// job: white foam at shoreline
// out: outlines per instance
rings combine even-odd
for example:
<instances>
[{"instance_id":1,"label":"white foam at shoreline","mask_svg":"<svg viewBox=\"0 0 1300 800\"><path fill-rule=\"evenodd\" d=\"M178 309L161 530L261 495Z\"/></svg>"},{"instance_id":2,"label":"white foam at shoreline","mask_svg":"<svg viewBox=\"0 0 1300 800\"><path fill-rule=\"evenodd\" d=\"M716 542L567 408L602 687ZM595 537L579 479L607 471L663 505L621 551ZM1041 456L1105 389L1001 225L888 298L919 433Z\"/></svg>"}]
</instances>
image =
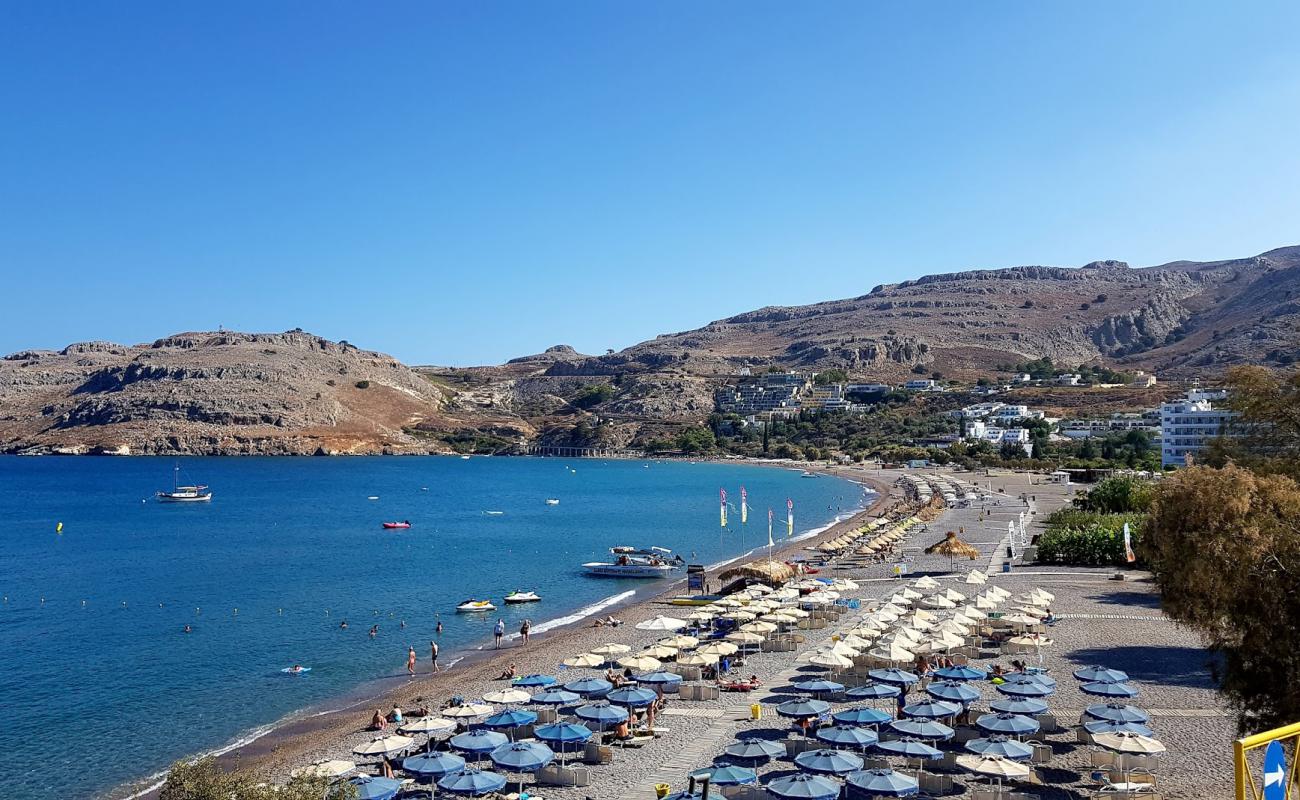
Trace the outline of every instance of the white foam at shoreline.
<instances>
[{"instance_id":1,"label":"white foam at shoreline","mask_svg":"<svg viewBox=\"0 0 1300 800\"><path fill-rule=\"evenodd\" d=\"M624 601L636 595L636 590L629 590L619 594L613 595L580 609L572 614L546 621L531 628L531 634L543 633L564 626L579 622L608 608ZM513 633L505 636L505 640L513 640L519 638L520 634Z\"/></svg>"}]
</instances>

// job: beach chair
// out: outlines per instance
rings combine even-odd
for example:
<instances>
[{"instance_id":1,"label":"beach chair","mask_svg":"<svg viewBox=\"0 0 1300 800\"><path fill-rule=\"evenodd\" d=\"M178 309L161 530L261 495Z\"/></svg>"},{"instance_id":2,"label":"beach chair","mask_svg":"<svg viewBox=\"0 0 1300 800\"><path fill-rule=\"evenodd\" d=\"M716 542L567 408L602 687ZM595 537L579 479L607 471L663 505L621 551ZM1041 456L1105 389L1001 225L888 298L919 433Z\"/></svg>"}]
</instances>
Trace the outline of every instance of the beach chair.
<instances>
[{"instance_id":1,"label":"beach chair","mask_svg":"<svg viewBox=\"0 0 1300 800\"><path fill-rule=\"evenodd\" d=\"M1040 730L1044 733L1054 733L1058 731L1060 727L1054 714L1049 713L1045 713L1037 716L1036 718L1040 726Z\"/></svg>"},{"instance_id":2,"label":"beach chair","mask_svg":"<svg viewBox=\"0 0 1300 800\"><path fill-rule=\"evenodd\" d=\"M929 772L920 773L920 789L924 792L939 795L951 793L954 788L954 782L952 777L944 774Z\"/></svg>"},{"instance_id":3,"label":"beach chair","mask_svg":"<svg viewBox=\"0 0 1300 800\"><path fill-rule=\"evenodd\" d=\"M539 785L585 787L591 784L591 771L585 767L576 767L564 765L552 764L536 772L536 780Z\"/></svg>"},{"instance_id":4,"label":"beach chair","mask_svg":"<svg viewBox=\"0 0 1300 800\"><path fill-rule=\"evenodd\" d=\"M1033 748L1033 753L1030 759L1030 763L1035 764L1044 764L1049 762L1053 756L1054 752L1050 744L1034 740L1030 740L1025 743Z\"/></svg>"},{"instance_id":5,"label":"beach chair","mask_svg":"<svg viewBox=\"0 0 1300 800\"><path fill-rule=\"evenodd\" d=\"M1109 751L1100 750L1090 752L1089 757L1089 765L1094 768L1101 769L1110 769L1115 766L1116 761L1116 757L1114 753Z\"/></svg>"},{"instance_id":6,"label":"beach chair","mask_svg":"<svg viewBox=\"0 0 1300 800\"><path fill-rule=\"evenodd\" d=\"M613 762L614 756L613 749L607 745L588 743L585 747L583 755L583 762L587 764L598 765L609 764Z\"/></svg>"}]
</instances>

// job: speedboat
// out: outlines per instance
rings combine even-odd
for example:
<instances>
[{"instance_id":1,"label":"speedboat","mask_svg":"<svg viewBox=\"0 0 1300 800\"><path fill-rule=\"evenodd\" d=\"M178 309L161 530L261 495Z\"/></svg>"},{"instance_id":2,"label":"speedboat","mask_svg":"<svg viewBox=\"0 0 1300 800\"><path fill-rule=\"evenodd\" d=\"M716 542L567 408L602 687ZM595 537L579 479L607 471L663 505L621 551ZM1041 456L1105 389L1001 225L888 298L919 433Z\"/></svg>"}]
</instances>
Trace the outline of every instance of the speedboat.
<instances>
[{"instance_id":1,"label":"speedboat","mask_svg":"<svg viewBox=\"0 0 1300 800\"><path fill-rule=\"evenodd\" d=\"M548 498L544 501L546 505L550 505L552 506L557 505L561 502L556 498Z\"/></svg>"},{"instance_id":2,"label":"speedboat","mask_svg":"<svg viewBox=\"0 0 1300 800\"><path fill-rule=\"evenodd\" d=\"M460 604L456 607L457 612L470 612L493 611L497 608L489 601L468 599Z\"/></svg>"},{"instance_id":3,"label":"speedboat","mask_svg":"<svg viewBox=\"0 0 1300 800\"><path fill-rule=\"evenodd\" d=\"M207 486L201 485L185 486L179 485L179 464L174 466L174 486L172 491L156 491L156 497L159 502L209 502L212 498L212 493Z\"/></svg>"},{"instance_id":4,"label":"speedboat","mask_svg":"<svg viewBox=\"0 0 1300 800\"><path fill-rule=\"evenodd\" d=\"M408 521L403 521L399 522L385 522L381 523L384 529L407 529L411 528L411 523Z\"/></svg>"},{"instance_id":5,"label":"speedboat","mask_svg":"<svg viewBox=\"0 0 1300 800\"><path fill-rule=\"evenodd\" d=\"M518 604L536 602L540 601L542 597L531 591L524 591L516 590L505 596L504 602L508 604Z\"/></svg>"},{"instance_id":6,"label":"speedboat","mask_svg":"<svg viewBox=\"0 0 1300 800\"><path fill-rule=\"evenodd\" d=\"M814 478L819 477L815 473L804 470L800 476L802 478Z\"/></svg>"},{"instance_id":7,"label":"speedboat","mask_svg":"<svg viewBox=\"0 0 1300 800\"><path fill-rule=\"evenodd\" d=\"M582 565L588 574L606 577L653 578L666 577L685 563L680 556L673 555L671 550L658 547L639 549L620 545L609 550L615 559L611 562L589 562Z\"/></svg>"}]
</instances>

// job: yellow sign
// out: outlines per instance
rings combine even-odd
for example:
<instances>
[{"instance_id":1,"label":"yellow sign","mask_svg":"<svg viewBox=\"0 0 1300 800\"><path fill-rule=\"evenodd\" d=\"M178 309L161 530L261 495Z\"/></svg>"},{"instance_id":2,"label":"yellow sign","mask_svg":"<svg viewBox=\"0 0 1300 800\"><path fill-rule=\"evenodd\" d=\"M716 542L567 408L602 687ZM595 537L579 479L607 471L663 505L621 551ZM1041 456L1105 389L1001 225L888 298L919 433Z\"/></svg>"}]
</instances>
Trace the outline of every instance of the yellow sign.
<instances>
[{"instance_id":1,"label":"yellow sign","mask_svg":"<svg viewBox=\"0 0 1300 800\"><path fill-rule=\"evenodd\" d=\"M1282 797L1288 800L1300 800L1300 792L1292 793L1296 776L1297 748L1300 744L1300 722L1236 740L1234 746L1235 800L1270 800L1274 797ZM1247 753L1260 748L1265 748L1276 740L1289 752L1285 781L1279 793L1274 784L1267 776L1261 776L1258 781L1247 765Z\"/></svg>"}]
</instances>

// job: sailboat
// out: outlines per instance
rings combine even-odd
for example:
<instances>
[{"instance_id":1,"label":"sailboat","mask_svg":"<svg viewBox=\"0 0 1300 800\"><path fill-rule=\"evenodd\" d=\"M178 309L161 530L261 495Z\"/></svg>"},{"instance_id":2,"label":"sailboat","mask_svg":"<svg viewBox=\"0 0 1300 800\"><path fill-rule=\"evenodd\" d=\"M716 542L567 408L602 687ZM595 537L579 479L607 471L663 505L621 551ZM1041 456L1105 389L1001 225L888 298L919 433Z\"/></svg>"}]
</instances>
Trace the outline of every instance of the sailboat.
<instances>
[{"instance_id":1,"label":"sailboat","mask_svg":"<svg viewBox=\"0 0 1300 800\"><path fill-rule=\"evenodd\" d=\"M179 484L179 464L175 464L174 469L174 483L172 491L156 491L156 497L159 502L206 502L212 500L212 493L206 485L197 485L183 486Z\"/></svg>"}]
</instances>

